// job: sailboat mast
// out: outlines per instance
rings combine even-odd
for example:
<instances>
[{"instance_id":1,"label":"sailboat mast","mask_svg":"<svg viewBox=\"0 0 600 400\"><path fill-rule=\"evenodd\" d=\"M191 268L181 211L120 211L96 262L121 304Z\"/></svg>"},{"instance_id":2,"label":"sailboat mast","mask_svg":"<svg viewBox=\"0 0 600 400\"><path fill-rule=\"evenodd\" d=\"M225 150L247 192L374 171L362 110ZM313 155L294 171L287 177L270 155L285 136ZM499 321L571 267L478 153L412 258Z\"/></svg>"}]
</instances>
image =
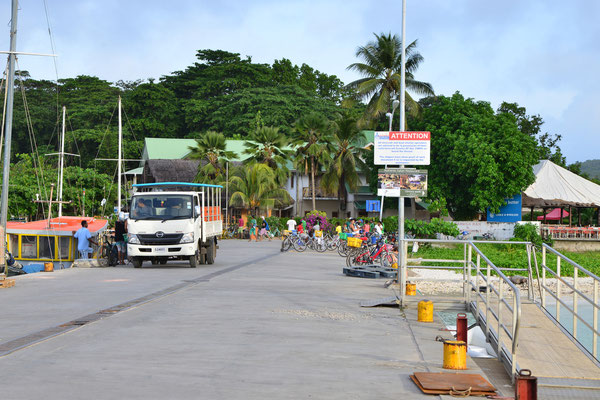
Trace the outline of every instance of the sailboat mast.
<instances>
[{"instance_id":1,"label":"sailboat mast","mask_svg":"<svg viewBox=\"0 0 600 400\"><path fill-rule=\"evenodd\" d=\"M122 151L122 130L121 107L121 98L119 95L118 100L118 173L117 171L118 177L118 194L117 209L117 213L121 211L121 177L122 173L121 169Z\"/></svg>"},{"instance_id":2,"label":"sailboat mast","mask_svg":"<svg viewBox=\"0 0 600 400\"><path fill-rule=\"evenodd\" d=\"M8 208L8 194L10 166L11 150L12 128L13 105L14 85L15 62L16 54L17 22L18 0L12 0L12 11L10 37L10 49L8 70L8 74L6 83L7 87L7 95L5 129L4 158L3 172L2 191L0 200L1 204L0 211L0 223L4 233L6 231ZM1 239L4 243L4 238Z\"/></svg>"},{"instance_id":3,"label":"sailboat mast","mask_svg":"<svg viewBox=\"0 0 600 400\"><path fill-rule=\"evenodd\" d=\"M62 212L63 190L64 166L64 157L65 135L65 122L66 108L64 105L62 108L63 115L62 113L62 127L61 144L61 148L59 156L60 163L59 176L59 190L58 197L59 202L58 215L59 218L62 217Z\"/></svg>"}]
</instances>

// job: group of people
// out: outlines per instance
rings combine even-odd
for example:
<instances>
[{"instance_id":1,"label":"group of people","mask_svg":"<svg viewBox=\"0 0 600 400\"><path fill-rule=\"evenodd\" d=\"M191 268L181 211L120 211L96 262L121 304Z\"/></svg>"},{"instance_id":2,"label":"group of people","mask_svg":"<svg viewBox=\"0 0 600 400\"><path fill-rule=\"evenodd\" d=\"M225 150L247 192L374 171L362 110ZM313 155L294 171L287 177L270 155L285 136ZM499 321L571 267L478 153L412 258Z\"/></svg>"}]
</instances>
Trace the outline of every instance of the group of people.
<instances>
[{"instance_id":1,"label":"group of people","mask_svg":"<svg viewBox=\"0 0 600 400\"><path fill-rule=\"evenodd\" d=\"M253 241L261 241L266 237L270 242L272 239L270 233L270 227L264 216L261 216L262 221L259 229L256 218L252 216L250 222L249 242ZM238 221L238 233L240 237L243 237L243 233L245 228L245 222L241 216Z\"/></svg>"}]
</instances>

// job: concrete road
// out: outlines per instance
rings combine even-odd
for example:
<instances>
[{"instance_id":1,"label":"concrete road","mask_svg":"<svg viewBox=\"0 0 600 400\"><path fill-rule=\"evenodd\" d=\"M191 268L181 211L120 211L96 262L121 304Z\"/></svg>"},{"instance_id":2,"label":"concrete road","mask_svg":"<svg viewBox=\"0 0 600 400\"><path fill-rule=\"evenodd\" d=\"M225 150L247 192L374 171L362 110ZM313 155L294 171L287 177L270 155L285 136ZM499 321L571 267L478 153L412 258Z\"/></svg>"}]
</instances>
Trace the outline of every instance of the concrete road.
<instances>
[{"instance_id":1,"label":"concrete road","mask_svg":"<svg viewBox=\"0 0 600 400\"><path fill-rule=\"evenodd\" d=\"M0 322L0 362L2 399L306 399L431 399L418 391L407 376L415 371L441 371L442 344L433 340L440 333L438 324L414 325L414 313L405 315L395 308L359 308L360 301L391 296L391 292L383 288L383 281L344 277L342 273L343 260L334 254L300 253L279 253L279 241L255 243L235 240L221 242L216 264L192 269L185 263L175 263L160 267L147 264L141 269L126 267L95 269L73 269L18 277L14 288L0 290L1 317ZM470 371L481 372L469 359Z\"/></svg>"}]
</instances>

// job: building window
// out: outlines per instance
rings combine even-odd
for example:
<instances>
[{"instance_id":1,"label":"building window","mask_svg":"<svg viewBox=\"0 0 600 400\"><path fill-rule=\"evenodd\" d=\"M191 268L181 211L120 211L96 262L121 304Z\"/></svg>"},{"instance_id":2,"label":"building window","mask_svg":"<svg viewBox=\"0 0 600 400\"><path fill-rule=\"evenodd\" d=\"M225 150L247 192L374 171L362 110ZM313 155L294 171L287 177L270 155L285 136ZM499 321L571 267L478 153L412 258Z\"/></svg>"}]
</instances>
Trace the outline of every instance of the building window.
<instances>
[{"instance_id":1,"label":"building window","mask_svg":"<svg viewBox=\"0 0 600 400\"><path fill-rule=\"evenodd\" d=\"M336 211L332 212L332 218L338 218L338 213L339 212Z\"/></svg>"},{"instance_id":2,"label":"building window","mask_svg":"<svg viewBox=\"0 0 600 400\"><path fill-rule=\"evenodd\" d=\"M292 173L291 178L291 187L293 190L294 186L294 176Z\"/></svg>"}]
</instances>

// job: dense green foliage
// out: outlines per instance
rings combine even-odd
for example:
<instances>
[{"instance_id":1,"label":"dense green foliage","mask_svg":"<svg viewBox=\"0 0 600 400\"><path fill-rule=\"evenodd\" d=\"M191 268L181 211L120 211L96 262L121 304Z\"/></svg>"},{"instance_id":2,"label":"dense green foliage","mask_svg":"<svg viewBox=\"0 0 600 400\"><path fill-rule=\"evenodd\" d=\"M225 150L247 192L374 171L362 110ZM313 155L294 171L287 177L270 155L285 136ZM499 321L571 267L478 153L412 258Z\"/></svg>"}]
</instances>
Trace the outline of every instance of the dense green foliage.
<instances>
[{"instance_id":1,"label":"dense green foliage","mask_svg":"<svg viewBox=\"0 0 600 400\"><path fill-rule=\"evenodd\" d=\"M519 130L514 116L508 113L494 113L489 103L465 98L457 92L451 97L440 96L421 100L424 118L412 120L412 126L417 130L432 132L431 147L431 164L429 168L429 188L428 197L432 199L443 199L451 215L456 219L471 219L480 211L489 207L495 211L505 203L504 199L522 191L535 180L532 168L538 161L536 143L535 139Z\"/></svg>"},{"instance_id":2,"label":"dense green foliage","mask_svg":"<svg viewBox=\"0 0 600 400\"><path fill-rule=\"evenodd\" d=\"M519 224L515 225L514 231L513 236L514 234L514 239L521 241L526 241L534 243L536 246L541 247L542 243L542 238L540 234L539 234L535 225L528 223L526 224Z\"/></svg>"}]
</instances>

